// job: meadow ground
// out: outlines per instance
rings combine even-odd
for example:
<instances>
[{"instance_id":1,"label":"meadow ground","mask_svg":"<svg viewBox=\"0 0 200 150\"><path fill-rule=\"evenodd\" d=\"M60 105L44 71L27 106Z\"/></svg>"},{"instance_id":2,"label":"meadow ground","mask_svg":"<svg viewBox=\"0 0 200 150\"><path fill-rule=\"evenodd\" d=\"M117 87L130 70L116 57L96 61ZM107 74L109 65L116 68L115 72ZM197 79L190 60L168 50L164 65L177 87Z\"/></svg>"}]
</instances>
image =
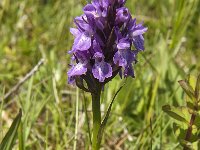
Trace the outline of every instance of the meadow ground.
<instances>
[{"instance_id":1,"label":"meadow ground","mask_svg":"<svg viewBox=\"0 0 200 150\"><path fill-rule=\"evenodd\" d=\"M73 38L68 29L73 26L73 18L82 13L82 8L86 1L82 0L0 0L0 100L44 57L45 61L33 76L20 86L17 93L11 95L2 102L0 102L0 142L11 124L13 119L21 107L23 114L21 127L15 144L14 149L24 149L22 148L37 150L46 149L50 150L79 149L88 149L90 144L88 128L91 127L91 109L91 104L90 95L86 94L79 90L67 84L67 75L68 65L70 56L66 52L70 50L73 43ZM144 25L148 27L148 31L145 35L145 51L139 54L138 59L138 63L135 67L135 72L136 78L132 79L130 77L116 99L105 132L102 144L103 149L134 150L140 149L142 150L155 149L172 150L181 148L172 131L172 120L166 114L162 112L162 106L166 104L180 105L184 105L183 92L177 81L186 78L188 74L197 75L200 70L200 0L127 0L127 6L130 10L133 16L138 18L138 22L143 21ZM124 81L117 77L106 86L102 95L102 115L104 114L114 94ZM75 148L74 143L75 131L77 131L77 143ZM88 115L84 115L86 111Z\"/></svg>"}]
</instances>

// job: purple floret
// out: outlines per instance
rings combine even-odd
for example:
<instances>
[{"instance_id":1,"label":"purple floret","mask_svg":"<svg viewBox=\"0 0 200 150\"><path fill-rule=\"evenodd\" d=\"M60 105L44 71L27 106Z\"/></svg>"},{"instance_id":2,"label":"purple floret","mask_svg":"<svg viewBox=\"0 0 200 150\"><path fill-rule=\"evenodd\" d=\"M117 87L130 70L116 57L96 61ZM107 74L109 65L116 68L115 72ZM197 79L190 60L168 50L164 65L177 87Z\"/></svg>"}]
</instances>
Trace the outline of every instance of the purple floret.
<instances>
[{"instance_id":1,"label":"purple floret","mask_svg":"<svg viewBox=\"0 0 200 150\"><path fill-rule=\"evenodd\" d=\"M108 78L112 76L112 68L110 64L105 62L104 59L104 57L102 53L98 52L97 51L94 55L95 63L92 69L93 76L97 79L100 81L98 82L104 82L105 78Z\"/></svg>"},{"instance_id":2,"label":"purple floret","mask_svg":"<svg viewBox=\"0 0 200 150\"><path fill-rule=\"evenodd\" d=\"M117 24L124 23L128 22L130 20L131 16L128 9L129 8L123 7L120 8L115 11L117 11L116 15L116 19L115 20Z\"/></svg>"},{"instance_id":3,"label":"purple floret","mask_svg":"<svg viewBox=\"0 0 200 150\"><path fill-rule=\"evenodd\" d=\"M132 66L136 61L136 57L137 53L144 49L144 39L143 35L148 29L142 25L144 24L137 24L135 18L133 19L129 11L125 6L125 0L93 0L91 3L86 5L83 9L84 14L74 19L75 24L77 28L71 28L70 31L75 37L74 42L72 49L68 52L72 55L72 59L71 68L68 72L68 82L71 84L78 83L77 86L83 86L83 83L81 83L84 79L87 84L89 89L92 88L88 86L95 84L95 82L106 83L116 76L118 73L126 77L130 76L134 78L134 71Z\"/></svg>"}]
</instances>

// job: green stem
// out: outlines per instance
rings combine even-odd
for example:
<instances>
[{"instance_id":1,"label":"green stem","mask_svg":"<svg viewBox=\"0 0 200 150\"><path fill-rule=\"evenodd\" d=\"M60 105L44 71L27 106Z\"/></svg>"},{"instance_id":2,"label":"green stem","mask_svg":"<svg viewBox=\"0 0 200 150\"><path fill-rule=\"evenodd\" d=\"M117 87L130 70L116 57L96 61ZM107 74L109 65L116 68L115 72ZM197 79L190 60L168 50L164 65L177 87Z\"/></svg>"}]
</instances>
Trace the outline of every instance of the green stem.
<instances>
[{"instance_id":1,"label":"green stem","mask_svg":"<svg viewBox=\"0 0 200 150\"><path fill-rule=\"evenodd\" d=\"M185 141L189 141L191 137L192 133L192 127L194 123L196 116L197 115L193 113L191 117L189 127L188 127L185 139ZM185 146L184 146L183 150L189 150L189 148ZM196 108L195 110L197 110Z\"/></svg>"},{"instance_id":2,"label":"green stem","mask_svg":"<svg viewBox=\"0 0 200 150\"><path fill-rule=\"evenodd\" d=\"M99 93L92 93L92 104L93 120L93 133L92 146L92 150L99 150L100 148L100 143L98 143L98 137L97 139L99 129L101 124L101 119L100 104L100 95L101 91L97 92Z\"/></svg>"}]
</instances>

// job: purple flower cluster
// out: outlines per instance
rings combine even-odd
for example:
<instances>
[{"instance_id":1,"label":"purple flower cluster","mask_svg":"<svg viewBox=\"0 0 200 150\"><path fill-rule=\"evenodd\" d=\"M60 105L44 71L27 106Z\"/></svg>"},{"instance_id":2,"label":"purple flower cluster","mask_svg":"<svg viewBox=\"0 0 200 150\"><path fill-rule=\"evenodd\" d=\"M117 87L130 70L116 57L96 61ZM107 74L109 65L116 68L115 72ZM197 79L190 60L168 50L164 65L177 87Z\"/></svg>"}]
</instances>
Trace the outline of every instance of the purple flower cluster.
<instances>
[{"instance_id":1,"label":"purple flower cluster","mask_svg":"<svg viewBox=\"0 0 200 150\"><path fill-rule=\"evenodd\" d=\"M68 81L71 85L76 82L76 85L86 90L83 85L83 79L87 84L88 86L94 84L94 82L97 82L105 84L113 78L119 73L122 78L122 76L126 77L129 76L134 77L134 73L132 65L134 63L136 63L136 56L138 52L144 50L144 40L143 35L148 29L141 24L136 24L136 19L131 17L129 10L125 6L125 0L93 0L91 3L86 5L83 10L84 14L74 19L75 24L77 28L71 28L70 31L75 37L74 43L72 49L69 53L72 54L71 64L71 68L68 72Z\"/></svg>"}]
</instances>

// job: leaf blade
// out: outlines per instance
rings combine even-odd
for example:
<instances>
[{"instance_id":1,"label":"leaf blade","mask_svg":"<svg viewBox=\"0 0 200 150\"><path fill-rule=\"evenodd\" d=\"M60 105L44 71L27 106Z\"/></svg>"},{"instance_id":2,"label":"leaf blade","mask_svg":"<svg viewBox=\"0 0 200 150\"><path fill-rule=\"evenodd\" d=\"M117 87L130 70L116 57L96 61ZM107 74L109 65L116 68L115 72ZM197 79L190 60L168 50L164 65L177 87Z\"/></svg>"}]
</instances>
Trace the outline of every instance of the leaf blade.
<instances>
[{"instance_id":1,"label":"leaf blade","mask_svg":"<svg viewBox=\"0 0 200 150\"><path fill-rule=\"evenodd\" d=\"M198 102L200 99L200 73L197 78L195 89L195 96Z\"/></svg>"},{"instance_id":2,"label":"leaf blade","mask_svg":"<svg viewBox=\"0 0 200 150\"><path fill-rule=\"evenodd\" d=\"M184 123L187 125L189 124L189 120L187 119L190 119L190 115L189 117L188 114L186 114L185 110L182 110L186 108L184 107L175 107L168 105L164 105L162 108L162 110L166 113L171 117L177 121Z\"/></svg>"},{"instance_id":3,"label":"leaf blade","mask_svg":"<svg viewBox=\"0 0 200 150\"><path fill-rule=\"evenodd\" d=\"M116 97L121 90L124 86L126 83L126 79L124 83L122 84L124 85L121 85L119 89L118 89L110 103L105 116L100 126L100 128L98 132L98 143L100 143L103 135L103 132L105 128L106 124L110 114L112 106Z\"/></svg>"},{"instance_id":4,"label":"leaf blade","mask_svg":"<svg viewBox=\"0 0 200 150\"><path fill-rule=\"evenodd\" d=\"M0 149L3 150L11 150L14 142L16 138L17 134L17 131L21 121L22 113L21 108L18 114L14 120L11 126L3 139L0 145Z\"/></svg>"},{"instance_id":5,"label":"leaf blade","mask_svg":"<svg viewBox=\"0 0 200 150\"><path fill-rule=\"evenodd\" d=\"M184 80L179 80L181 81L178 81L180 85L185 92L193 102L195 102L195 98L194 91L191 85Z\"/></svg>"}]
</instances>

